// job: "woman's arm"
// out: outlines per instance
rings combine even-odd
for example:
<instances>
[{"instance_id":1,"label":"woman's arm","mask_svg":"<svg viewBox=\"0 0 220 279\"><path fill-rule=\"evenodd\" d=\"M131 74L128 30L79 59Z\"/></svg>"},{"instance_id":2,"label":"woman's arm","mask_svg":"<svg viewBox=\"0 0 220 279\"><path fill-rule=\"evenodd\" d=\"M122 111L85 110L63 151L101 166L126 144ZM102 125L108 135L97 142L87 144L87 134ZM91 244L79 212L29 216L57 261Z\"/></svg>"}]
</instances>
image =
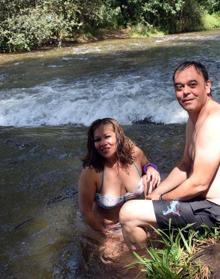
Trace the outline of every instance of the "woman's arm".
<instances>
[{"instance_id":1,"label":"woman's arm","mask_svg":"<svg viewBox=\"0 0 220 279\"><path fill-rule=\"evenodd\" d=\"M147 170L143 177L143 181L145 188L145 196L146 196L154 190L160 182L161 179L158 170L151 166L149 166L148 165ZM150 163L146 156L142 150L136 146L135 147L135 156L137 161L141 167L143 173L144 166L147 166L148 163Z\"/></svg>"},{"instance_id":2,"label":"woman's arm","mask_svg":"<svg viewBox=\"0 0 220 279\"><path fill-rule=\"evenodd\" d=\"M93 204L95 199L97 180L97 174L94 169L90 168L87 168L82 170L79 180L79 204L80 210L84 217L85 222L95 230L100 231L98 232L104 233L104 227L102 223L94 213L93 208Z\"/></svg>"}]
</instances>

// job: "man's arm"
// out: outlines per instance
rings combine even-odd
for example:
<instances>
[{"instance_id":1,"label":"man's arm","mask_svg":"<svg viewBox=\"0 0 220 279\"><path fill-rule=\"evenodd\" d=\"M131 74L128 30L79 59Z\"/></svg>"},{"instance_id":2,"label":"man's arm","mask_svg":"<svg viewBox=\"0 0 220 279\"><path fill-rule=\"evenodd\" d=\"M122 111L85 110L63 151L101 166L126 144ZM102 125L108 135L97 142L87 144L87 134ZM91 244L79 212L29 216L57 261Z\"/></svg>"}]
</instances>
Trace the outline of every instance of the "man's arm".
<instances>
[{"instance_id":1,"label":"man's arm","mask_svg":"<svg viewBox=\"0 0 220 279\"><path fill-rule=\"evenodd\" d=\"M165 193L166 193L171 191L183 183L187 178L187 168L186 168L184 160L182 160L170 173L166 179L160 183L160 184L151 194L147 196L147 198L154 200L160 199L163 194L164 197Z\"/></svg>"},{"instance_id":2,"label":"man's arm","mask_svg":"<svg viewBox=\"0 0 220 279\"><path fill-rule=\"evenodd\" d=\"M179 200L186 200L202 195L206 194L215 175L219 167L220 159L220 113L216 113L209 117L198 131L195 144L195 156L193 164L192 172L188 179L183 182L177 187L169 192L163 195L163 199L168 200L178 199Z\"/></svg>"},{"instance_id":3,"label":"man's arm","mask_svg":"<svg viewBox=\"0 0 220 279\"><path fill-rule=\"evenodd\" d=\"M186 135L185 146L182 159L181 160L178 164L170 173L165 180L161 182L159 186L149 195L148 194L147 198L154 200L160 199L161 195L162 195L174 189L186 180L188 176L188 174L190 170L190 161L188 149L189 149L189 144L191 136L190 136L192 132L191 131L192 129L190 123L188 123L186 129Z\"/></svg>"}]
</instances>

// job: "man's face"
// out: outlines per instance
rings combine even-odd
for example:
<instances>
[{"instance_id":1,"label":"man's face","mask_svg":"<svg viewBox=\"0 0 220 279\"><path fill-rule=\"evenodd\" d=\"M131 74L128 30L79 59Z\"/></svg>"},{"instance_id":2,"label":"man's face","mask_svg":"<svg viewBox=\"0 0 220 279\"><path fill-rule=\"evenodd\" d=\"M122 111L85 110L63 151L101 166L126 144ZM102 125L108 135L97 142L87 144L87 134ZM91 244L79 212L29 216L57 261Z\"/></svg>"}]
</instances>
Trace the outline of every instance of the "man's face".
<instances>
[{"instance_id":1,"label":"man's face","mask_svg":"<svg viewBox=\"0 0 220 279\"><path fill-rule=\"evenodd\" d=\"M189 112L191 111L193 112L200 111L201 109L208 99L208 98L209 93L210 95L211 85L210 81L205 81L203 76L202 73L198 72L193 65L181 71L177 71L175 75L174 85L175 89L176 97L179 103L185 110Z\"/></svg>"}]
</instances>

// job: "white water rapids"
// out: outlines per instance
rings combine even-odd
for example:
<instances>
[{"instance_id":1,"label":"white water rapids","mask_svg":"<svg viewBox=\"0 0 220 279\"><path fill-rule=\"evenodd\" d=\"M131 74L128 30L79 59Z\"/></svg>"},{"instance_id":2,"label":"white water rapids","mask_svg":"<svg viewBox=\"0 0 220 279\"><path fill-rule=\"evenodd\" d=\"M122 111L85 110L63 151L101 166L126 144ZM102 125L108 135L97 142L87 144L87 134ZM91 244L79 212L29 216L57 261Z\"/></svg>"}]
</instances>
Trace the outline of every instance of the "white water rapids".
<instances>
[{"instance_id":1,"label":"white water rapids","mask_svg":"<svg viewBox=\"0 0 220 279\"><path fill-rule=\"evenodd\" d=\"M220 52L217 56L220 45L220 32L216 31L212 33L204 33L169 36L163 38L151 39L118 40L72 47L58 51L51 60L44 53L37 59L32 54L28 59L23 57L18 60L2 65L0 72L0 126L14 126L18 127L29 126L78 124L87 125L97 118L108 117L116 118L122 124L126 124L147 119L156 123L182 123L186 121L186 114L176 101L172 85L172 71L178 63L186 59L202 61L207 67L214 82L214 96L219 100L220 76L219 72L220 62Z\"/></svg>"}]
</instances>

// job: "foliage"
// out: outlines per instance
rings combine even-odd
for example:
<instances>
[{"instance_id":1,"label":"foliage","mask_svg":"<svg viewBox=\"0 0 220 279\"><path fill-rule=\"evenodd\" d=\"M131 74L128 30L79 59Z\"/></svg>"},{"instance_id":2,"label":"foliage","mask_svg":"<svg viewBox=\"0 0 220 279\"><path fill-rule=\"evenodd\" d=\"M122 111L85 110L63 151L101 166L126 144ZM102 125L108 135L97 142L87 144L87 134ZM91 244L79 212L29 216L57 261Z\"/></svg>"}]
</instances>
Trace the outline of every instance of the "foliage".
<instances>
[{"instance_id":1,"label":"foliage","mask_svg":"<svg viewBox=\"0 0 220 279\"><path fill-rule=\"evenodd\" d=\"M111 1L111 8L120 8L121 16L119 20L124 27L137 25L140 24L145 25L148 30L150 25L158 29L166 30L168 33L197 30L201 23L202 10L200 8L199 3L195 0L179 0L175 1L171 0L166 1L154 0L149 1L139 0L126 0L122 1ZM193 16L191 15L193 10Z\"/></svg>"},{"instance_id":2,"label":"foliage","mask_svg":"<svg viewBox=\"0 0 220 279\"><path fill-rule=\"evenodd\" d=\"M136 25L131 26L130 35L132 37L138 37L138 38L142 37L146 37L156 35L164 35L164 33L160 31L152 25L148 24L139 23Z\"/></svg>"},{"instance_id":3,"label":"foliage","mask_svg":"<svg viewBox=\"0 0 220 279\"><path fill-rule=\"evenodd\" d=\"M175 25L174 21L173 23L175 27L174 32L182 32L195 31L203 29L202 17L203 13L201 8L196 0L185 0L183 6L183 7L178 13L178 17ZM192 10L193 12L193 17L192 14Z\"/></svg>"},{"instance_id":4,"label":"foliage","mask_svg":"<svg viewBox=\"0 0 220 279\"><path fill-rule=\"evenodd\" d=\"M3 21L7 19L15 16L19 14L20 12L21 11L28 8L33 8L36 6L37 2L37 0L15 0L11 1L5 0L0 0L0 8L1 6L0 13L0 21Z\"/></svg>"},{"instance_id":5,"label":"foliage","mask_svg":"<svg viewBox=\"0 0 220 279\"><path fill-rule=\"evenodd\" d=\"M18 17L13 17L8 19L4 21L2 29L0 29L0 41L1 47L3 51L10 51L29 50L35 48L39 46L46 40L51 38L53 34L54 23L51 19L54 15L45 14L37 10L33 10L29 15L29 13L25 14L25 13Z\"/></svg>"},{"instance_id":6,"label":"foliage","mask_svg":"<svg viewBox=\"0 0 220 279\"><path fill-rule=\"evenodd\" d=\"M220 1L218 0L198 0L198 2L207 12L212 14L212 13L220 11Z\"/></svg>"},{"instance_id":7,"label":"foliage","mask_svg":"<svg viewBox=\"0 0 220 279\"><path fill-rule=\"evenodd\" d=\"M183 229L171 230L167 233L159 229L157 230L155 229L161 241L163 248L161 249L150 247L147 251L148 257L138 255L137 253L134 253L138 261L130 265L138 264L142 266L147 278L161 279L168 278L172 279L195 278L207 278L207 269L209 271L206 266L206 271L204 274L204 268L199 262L194 260L195 253L198 251L200 246L207 242L207 238L210 239L220 240L220 232L219 228L215 228L211 230L205 227L203 233L201 234L194 230L190 229L190 224Z\"/></svg>"},{"instance_id":8,"label":"foliage","mask_svg":"<svg viewBox=\"0 0 220 279\"><path fill-rule=\"evenodd\" d=\"M203 23L204 29L208 30L216 28L220 28L220 13L214 13L210 15L210 14L205 13L202 19Z\"/></svg>"},{"instance_id":9,"label":"foliage","mask_svg":"<svg viewBox=\"0 0 220 279\"><path fill-rule=\"evenodd\" d=\"M170 33L192 31L204 29L204 25L207 21L207 13L220 12L220 2L217 0L179 0L175 1L171 0L164 1L158 0L92 0L15 0L11 1L5 0L0 0L0 51L4 52L9 51L15 51L30 50L52 42L61 45L64 40L75 40L82 34L96 34L97 30L102 29L130 27L137 34L148 35L156 30ZM212 22L209 26L216 26L213 17ZM204 24L204 17L206 20Z\"/></svg>"}]
</instances>

